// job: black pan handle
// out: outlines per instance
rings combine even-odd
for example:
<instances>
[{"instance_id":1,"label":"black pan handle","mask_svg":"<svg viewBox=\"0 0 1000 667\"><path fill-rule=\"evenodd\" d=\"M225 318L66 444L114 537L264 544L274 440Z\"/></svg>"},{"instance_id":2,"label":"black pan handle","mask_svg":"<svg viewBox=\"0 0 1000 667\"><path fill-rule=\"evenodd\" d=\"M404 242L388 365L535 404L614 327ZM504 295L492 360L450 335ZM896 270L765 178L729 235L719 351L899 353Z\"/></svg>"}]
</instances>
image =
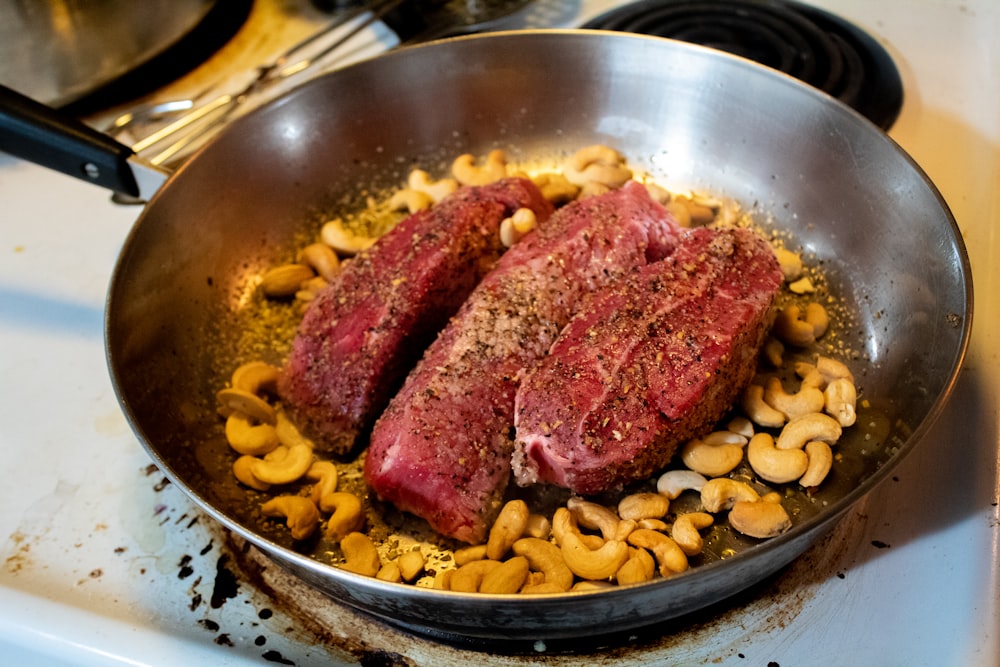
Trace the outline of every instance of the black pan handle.
<instances>
[{"instance_id":1,"label":"black pan handle","mask_svg":"<svg viewBox=\"0 0 1000 667\"><path fill-rule=\"evenodd\" d=\"M127 159L134 154L130 148L72 118L64 118L56 111L0 84L0 150L37 164L132 197L139 196L139 188Z\"/></svg>"}]
</instances>

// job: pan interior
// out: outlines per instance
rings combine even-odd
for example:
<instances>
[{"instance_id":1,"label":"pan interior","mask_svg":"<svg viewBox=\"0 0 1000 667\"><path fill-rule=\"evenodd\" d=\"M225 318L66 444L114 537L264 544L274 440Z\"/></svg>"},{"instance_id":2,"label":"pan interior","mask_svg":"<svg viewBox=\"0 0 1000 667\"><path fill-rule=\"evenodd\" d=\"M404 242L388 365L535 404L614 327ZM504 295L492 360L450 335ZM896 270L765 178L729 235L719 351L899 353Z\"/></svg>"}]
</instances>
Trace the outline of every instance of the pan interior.
<instances>
[{"instance_id":1,"label":"pan interior","mask_svg":"<svg viewBox=\"0 0 1000 667\"><path fill-rule=\"evenodd\" d=\"M479 636L573 636L618 623L620 628L699 609L764 578L799 554L908 452L947 399L965 351L971 320L971 288L967 256L948 208L917 166L881 131L842 105L785 77L743 60L679 42L614 33L534 31L463 38L399 51L318 79L237 122L184 166L150 204L124 247L110 291L107 318L108 363L123 407L139 437L166 474L215 517L318 587L344 601L414 627ZM214 397L237 363L255 358L280 363L293 332L286 314L256 298L255 288L265 268L289 261L327 218L361 205L366 195L400 185L414 166L442 176L454 156L502 148L514 162L552 166L580 147L597 143L612 145L666 187L706 192L736 200L764 227L820 266L847 319L836 340L841 352L851 356L870 429L838 445L845 457L829 486L801 505L800 524L788 535L674 580L605 595L555 596L555 601L469 598L363 580L314 560L257 515L258 499L235 483Z\"/></svg>"}]
</instances>

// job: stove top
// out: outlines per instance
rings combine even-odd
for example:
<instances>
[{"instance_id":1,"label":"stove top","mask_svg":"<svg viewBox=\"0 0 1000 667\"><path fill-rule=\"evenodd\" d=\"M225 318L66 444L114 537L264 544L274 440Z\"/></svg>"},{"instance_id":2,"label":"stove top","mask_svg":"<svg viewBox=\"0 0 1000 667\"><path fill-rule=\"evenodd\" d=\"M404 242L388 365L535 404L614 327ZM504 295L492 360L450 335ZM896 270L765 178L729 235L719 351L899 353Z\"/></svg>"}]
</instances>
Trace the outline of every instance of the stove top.
<instances>
[{"instance_id":1,"label":"stove top","mask_svg":"<svg viewBox=\"0 0 1000 667\"><path fill-rule=\"evenodd\" d=\"M800 3L780 0L642 0L611 10L586 22L582 27L638 33L677 39L729 52L771 67L819 88L854 108L883 129L888 129L898 116L903 100L902 82L892 58L873 37L853 24L828 11Z\"/></svg>"}]
</instances>

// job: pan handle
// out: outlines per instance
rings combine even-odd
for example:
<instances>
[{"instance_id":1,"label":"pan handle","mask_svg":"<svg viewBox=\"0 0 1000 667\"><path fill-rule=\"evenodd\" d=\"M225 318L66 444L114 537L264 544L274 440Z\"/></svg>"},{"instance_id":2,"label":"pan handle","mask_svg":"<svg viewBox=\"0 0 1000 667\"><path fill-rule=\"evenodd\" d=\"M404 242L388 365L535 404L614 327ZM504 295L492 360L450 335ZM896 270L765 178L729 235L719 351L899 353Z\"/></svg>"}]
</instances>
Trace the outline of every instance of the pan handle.
<instances>
[{"instance_id":1,"label":"pan handle","mask_svg":"<svg viewBox=\"0 0 1000 667\"><path fill-rule=\"evenodd\" d=\"M0 84L0 150L37 164L132 197L139 197L140 190L128 161L134 153L130 148L72 118L64 117L54 110Z\"/></svg>"}]
</instances>

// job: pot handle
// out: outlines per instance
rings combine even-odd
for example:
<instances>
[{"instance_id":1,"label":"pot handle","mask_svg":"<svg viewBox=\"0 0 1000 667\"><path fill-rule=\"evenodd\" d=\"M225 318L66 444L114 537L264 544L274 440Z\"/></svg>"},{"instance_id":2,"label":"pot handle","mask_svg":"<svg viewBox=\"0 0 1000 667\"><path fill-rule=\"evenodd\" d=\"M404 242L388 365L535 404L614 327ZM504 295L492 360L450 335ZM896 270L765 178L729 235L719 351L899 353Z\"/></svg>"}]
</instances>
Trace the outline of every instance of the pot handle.
<instances>
[{"instance_id":1,"label":"pot handle","mask_svg":"<svg viewBox=\"0 0 1000 667\"><path fill-rule=\"evenodd\" d=\"M139 187L128 160L134 154L130 148L75 119L62 116L54 110L0 84L0 150L37 164L132 197L140 196Z\"/></svg>"}]
</instances>

